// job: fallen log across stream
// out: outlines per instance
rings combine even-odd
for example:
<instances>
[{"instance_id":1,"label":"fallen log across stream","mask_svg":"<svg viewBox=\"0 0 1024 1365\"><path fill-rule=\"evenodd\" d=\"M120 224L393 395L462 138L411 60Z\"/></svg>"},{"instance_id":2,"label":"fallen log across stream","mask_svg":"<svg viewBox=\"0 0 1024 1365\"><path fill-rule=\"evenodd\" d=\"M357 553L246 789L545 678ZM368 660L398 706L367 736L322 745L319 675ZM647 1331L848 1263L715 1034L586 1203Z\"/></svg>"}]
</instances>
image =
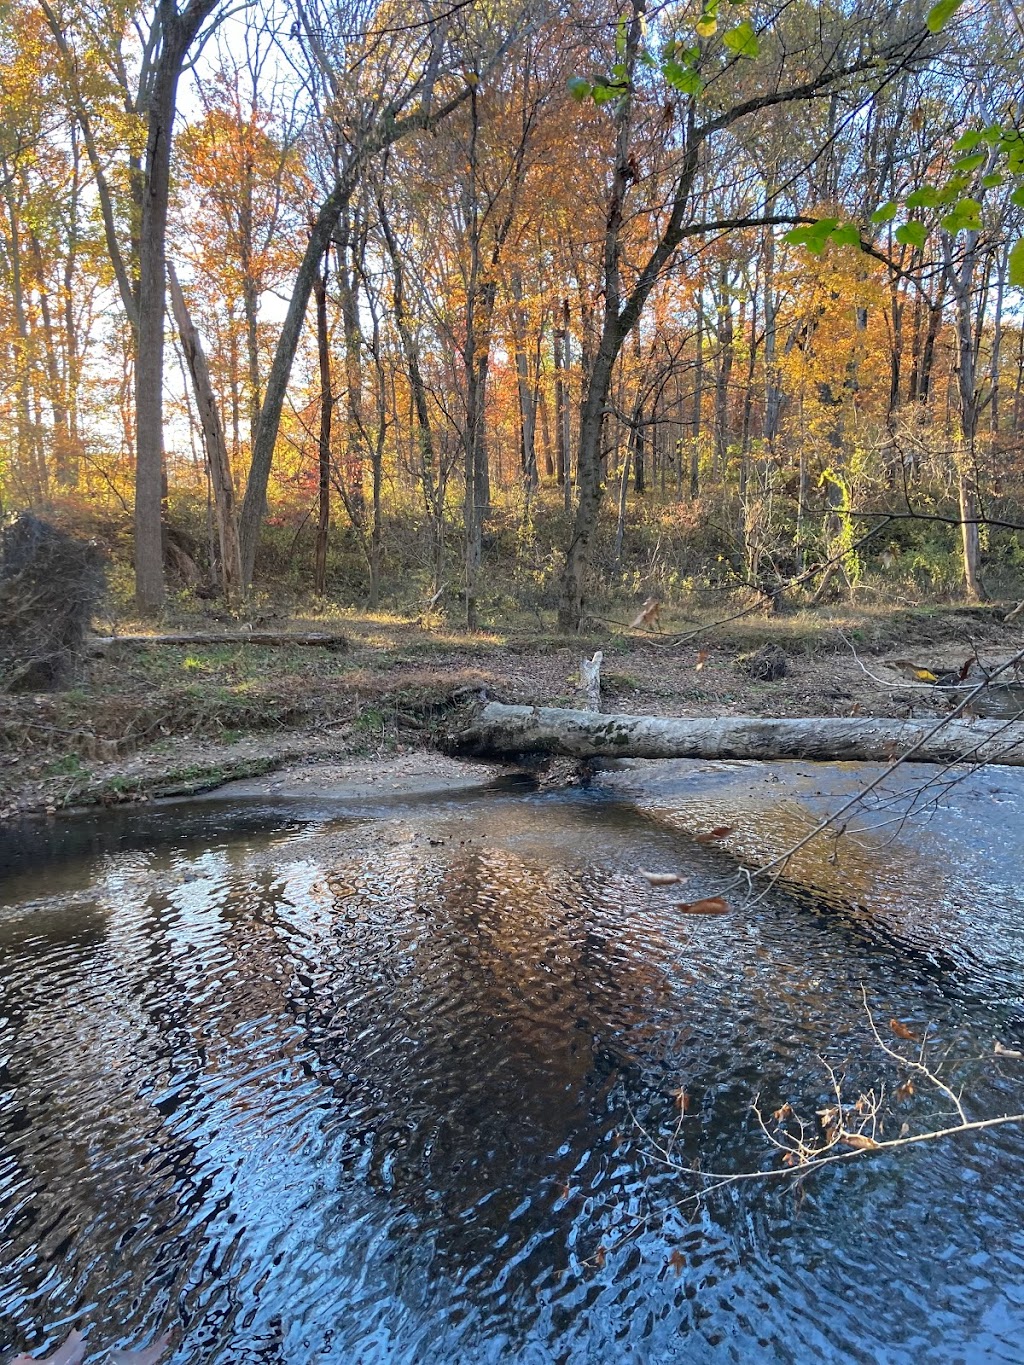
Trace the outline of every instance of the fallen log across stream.
<instances>
[{"instance_id":1,"label":"fallen log across stream","mask_svg":"<svg viewBox=\"0 0 1024 1365\"><path fill-rule=\"evenodd\" d=\"M1024 721L951 720L938 729L938 722L855 717L775 718L732 716L713 718L683 718L605 714L569 709L487 703L470 726L450 740L454 752L477 757L502 757L524 753L541 753L582 758L675 758L891 762L912 749L911 761L938 764L962 762L1024 766Z\"/></svg>"}]
</instances>

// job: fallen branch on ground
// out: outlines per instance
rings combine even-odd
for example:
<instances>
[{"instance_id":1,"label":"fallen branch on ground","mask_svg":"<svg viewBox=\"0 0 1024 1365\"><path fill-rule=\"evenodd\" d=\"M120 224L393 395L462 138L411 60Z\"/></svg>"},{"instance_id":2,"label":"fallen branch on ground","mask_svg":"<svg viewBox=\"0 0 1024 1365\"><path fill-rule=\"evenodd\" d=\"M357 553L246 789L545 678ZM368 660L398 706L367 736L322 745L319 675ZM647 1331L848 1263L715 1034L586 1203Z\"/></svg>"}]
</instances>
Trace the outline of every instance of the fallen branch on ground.
<instances>
[{"instance_id":1,"label":"fallen branch on ground","mask_svg":"<svg viewBox=\"0 0 1024 1365\"><path fill-rule=\"evenodd\" d=\"M318 647L337 652L347 649L349 641L344 635L319 632L297 632L254 630L231 632L174 633L153 635L141 634L129 634L107 637L92 637L86 644L90 653L101 655L116 647L151 647L167 645L181 646L250 645L281 647L299 646Z\"/></svg>"}]
</instances>

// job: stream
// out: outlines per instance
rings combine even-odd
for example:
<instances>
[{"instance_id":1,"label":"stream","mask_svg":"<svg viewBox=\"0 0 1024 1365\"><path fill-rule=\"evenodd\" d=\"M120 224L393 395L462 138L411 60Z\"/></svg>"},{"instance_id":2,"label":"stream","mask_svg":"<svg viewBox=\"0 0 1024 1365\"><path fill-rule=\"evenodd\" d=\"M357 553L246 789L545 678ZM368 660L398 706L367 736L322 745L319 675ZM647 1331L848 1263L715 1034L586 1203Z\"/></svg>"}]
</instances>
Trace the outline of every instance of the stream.
<instances>
[{"instance_id":1,"label":"stream","mask_svg":"<svg viewBox=\"0 0 1024 1365\"><path fill-rule=\"evenodd\" d=\"M174 1365L348 1365L749 1361L1020 1362L1024 1337L1024 1130L1014 1125L855 1159L794 1182L750 1110L758 1096L766 1118L787 1103L808 1120L834 1099L827 1060L849 1101L884 1084L888 1097L911 1073L877 1046L863 998L888 1046L936 1066L975 1120L1024 1110L1024 1061L993 1052L1024 1047L1024 769L984 769L966 776L910 767L834 838L809 844L767 893L750 904L735 871L775 857L877 772L866 765L626 763L580 788L542 790L525 778L433 792L225 791L205 799L0 828L0 1353L53 1350L75 1326L87 1331L91 1361L172 1330ZM919 1078L884 1114L884 1137L955 1123L951 1102ZM696 1201L695 1163L708 1173L776 1172L767 1180L730 1184ZM672 902L723 894L733 909L721 918L686 915ZM679 872L680 888L649 887L639 870ZM705 845L694 837L717 826L730 832Z\"/></svg>"}]
</instances>

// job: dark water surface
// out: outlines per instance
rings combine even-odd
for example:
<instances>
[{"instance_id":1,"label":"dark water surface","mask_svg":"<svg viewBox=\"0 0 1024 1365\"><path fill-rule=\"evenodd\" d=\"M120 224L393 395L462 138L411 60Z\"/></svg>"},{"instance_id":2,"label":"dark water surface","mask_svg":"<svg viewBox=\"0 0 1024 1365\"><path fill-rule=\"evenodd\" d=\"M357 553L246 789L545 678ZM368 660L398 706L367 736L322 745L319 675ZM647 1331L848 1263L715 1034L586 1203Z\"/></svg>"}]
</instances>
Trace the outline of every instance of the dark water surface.
<instances>
[{"instance_id":1,"label":"dark water surface","mask_svg":"<svg viewBox=\"0 0 1024 1365\"><path fill-rule=\"evenodd\" d=\"M898 831L898 800L791 870L792 880L752 907L718 919L685 918L637 876L639 867L686 873L686 899L726 886L737 861L773 852L864 777L854 768L808 770L726 765L651 765L573 792L488 791L372 805L228 799L6 833L0 883L0 1361L13 1349L51 1349L77 1324L95 1352L175 1330L174 1362L446 1362L936 1361L1024 1360L1024 1134L1009 1127L835 1167L806 1182L734 1185L696 1206L684 1202L695 1183L660 1162L655 1149L679 1126L678 1156L716 1172L778 1167L748 1108L757 1094L768 1111L788 1101L809 1118L831 1095L820 1053L845 1072L848 1094L907 1078L874 1044L860 998L862 983L883 1030L894 1016L921 1034L976 1119L1024 1109L1024 1063L992 1058L993 1044L1024 1041L1024 774L977 775L947 792L930 822ZM942 1125L950 1105L920 1086L889 1124ZM737 827L722 849L699 846L692 834L720 822Z\"/></svg>"}]
</instances>

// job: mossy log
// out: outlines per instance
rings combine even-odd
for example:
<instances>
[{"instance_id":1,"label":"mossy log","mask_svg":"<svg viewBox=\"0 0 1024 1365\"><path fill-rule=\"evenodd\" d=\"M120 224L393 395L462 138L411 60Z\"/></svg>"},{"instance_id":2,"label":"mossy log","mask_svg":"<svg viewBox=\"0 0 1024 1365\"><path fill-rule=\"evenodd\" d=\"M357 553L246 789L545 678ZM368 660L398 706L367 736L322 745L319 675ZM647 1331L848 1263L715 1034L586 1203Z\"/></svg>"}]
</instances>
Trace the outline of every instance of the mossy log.
<instances>
[{"instance_id":1,"label":"mossy log","mask_svg":"<svg viewBox=\"0 0 1024 1365\"><path fill-rule=\"evenodd\" d=\"M857 717L774 719L755 717L682 718L605 714L549 707L512 706L488 702L470 727L451 738L454 751L477 757L497 757L538 752L579 758L728 759L890 762L913 749L912 761L936 764L963 762L1024 766L1024 723L992 720L951 720L936 731L936 721L905 721Z\"/></svg>"}]
</instances>

